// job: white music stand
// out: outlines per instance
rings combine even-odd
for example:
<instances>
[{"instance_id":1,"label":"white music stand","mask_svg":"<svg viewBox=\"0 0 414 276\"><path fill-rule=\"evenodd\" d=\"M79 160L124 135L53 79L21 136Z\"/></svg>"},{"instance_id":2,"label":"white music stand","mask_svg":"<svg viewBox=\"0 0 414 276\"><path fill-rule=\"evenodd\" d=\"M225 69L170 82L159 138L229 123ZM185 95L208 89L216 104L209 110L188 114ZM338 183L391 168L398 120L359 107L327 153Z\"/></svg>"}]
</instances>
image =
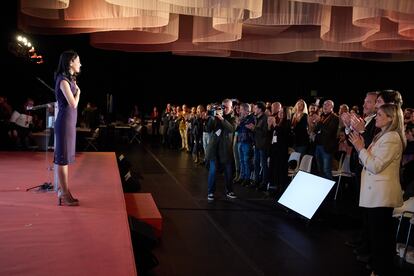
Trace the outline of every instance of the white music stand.
<instances>
[{"instance_id":1,"label":"white music stand","mask_svg":"<svg viewBox=\"0 0 414 276\"><path fill-rule=\"evenodd\" d=\"M278 203L294 211L304 217L310 220L313 216L319 207L334 185L335 181L323 178L303 171L299 171L289 185L278 201Z\"/></svg>"}]
</instances>

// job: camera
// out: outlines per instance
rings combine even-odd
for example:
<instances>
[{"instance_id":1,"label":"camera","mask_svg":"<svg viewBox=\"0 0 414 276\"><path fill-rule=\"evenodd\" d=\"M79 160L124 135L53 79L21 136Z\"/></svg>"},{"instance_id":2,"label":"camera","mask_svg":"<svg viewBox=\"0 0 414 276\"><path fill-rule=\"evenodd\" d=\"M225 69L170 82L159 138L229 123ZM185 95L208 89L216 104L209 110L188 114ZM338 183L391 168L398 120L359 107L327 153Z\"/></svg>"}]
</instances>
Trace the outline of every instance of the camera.
<instances>
[{"instance_id":1,"label":"camera","mask_svg":"<svg viewBox=\"0 0 414 276\"><path fill-rule=\"evenodd\" d=\"M208 116L212 116L213 117L217 115L218 115L222 116L223 114L223 108L224 110L223 106L219 105L212 105L210 110L207 113Z\"/></svg>"}]
</instances>

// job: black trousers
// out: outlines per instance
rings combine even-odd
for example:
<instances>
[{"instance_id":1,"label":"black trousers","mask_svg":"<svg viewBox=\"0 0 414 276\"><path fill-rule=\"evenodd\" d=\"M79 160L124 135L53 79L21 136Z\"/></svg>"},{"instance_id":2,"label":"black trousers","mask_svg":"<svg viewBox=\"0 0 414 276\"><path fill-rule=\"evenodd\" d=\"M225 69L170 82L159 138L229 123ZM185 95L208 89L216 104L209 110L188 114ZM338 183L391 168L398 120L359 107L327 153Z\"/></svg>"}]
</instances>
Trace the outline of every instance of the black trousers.
<instances>
[{"instance_id":1,"label":"black trousers","mask_svg":"<svg viewBox=\"0 0 414 276\"><path fill-rule=\"evenodd\" d=\"M372 256L372 266L375 273L381 276L386 275L393 275L393 260L395 253L395 232L392 215L393 208L389 207L379 207L375 208L365 208L367 219L371 252Z\"/></svg>"}]
</instances>

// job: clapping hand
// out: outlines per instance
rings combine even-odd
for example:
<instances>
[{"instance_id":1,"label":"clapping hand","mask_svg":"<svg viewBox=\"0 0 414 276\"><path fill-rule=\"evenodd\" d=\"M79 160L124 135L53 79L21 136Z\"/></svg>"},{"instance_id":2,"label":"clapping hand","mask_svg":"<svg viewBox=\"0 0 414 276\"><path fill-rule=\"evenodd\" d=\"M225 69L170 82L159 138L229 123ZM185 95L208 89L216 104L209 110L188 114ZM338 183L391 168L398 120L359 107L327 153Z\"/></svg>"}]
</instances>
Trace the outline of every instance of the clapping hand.
<instances>
[{"instance_id":1,"label":"clapping hand","mask_svg":"<svg viewBox=\"0 0 414 276\"><path fill-rule=\"evenodd\" d=\"M268 126L271 127L276 125L276 118L273 116L269 116L268 119Z\"/></svg>"},{"instance_id":2,"label":"clapping hand","mask_svg":"<svg viewBox=\"0 0 414 276\"><path fill-rule=\"evenodd\" d=\"M358 133L354 131L352 132L351 132L349 136L349 140L353 145L358 152L364 148L365 147L364 138Z\"/></svg>"},{"instance_id":3,"label":"clapping hand","mask_svg":"<svg viewBox=\"0 0 414 276\"><path fill-rule=\"evenodd\" d=\"M312 115L311 118L310 122L314 125L318 123L320 120L321 119L319 115L315 113L315 114Z\"/></svg>"},{"instance_id":4,"label":"clapping hand","mask_svg":"<svg viewBox=\"0 0 414 276\"><path fill-rule=\"evenodd\" d=\"M341 114L341 119L345 126L348 128L351 126L351 116L349 112L345 112Z\"/></svg>"},{"instance_id":5,"label":"clapping hand","mask_svg":"<svg viewBox=\"0 0 414 276\"><path fill-rule=\"evenodd\" d=\"M360 133L364 131L365 129L365 121L361 118L357 116L354 114L352 114L351 117L351 123L352 129Z\"/></svg>"},{"instance_id":6,"label":"clapping hand","mask_svg":"<svg viewBox=\"0 0 414 276\"><path fill-rule=\"evenodd\" d=\"M250 123L246 125L246 129L247 128L251 130L253 130L255 126L253 123Z\"/></svg>"}]
</instances>

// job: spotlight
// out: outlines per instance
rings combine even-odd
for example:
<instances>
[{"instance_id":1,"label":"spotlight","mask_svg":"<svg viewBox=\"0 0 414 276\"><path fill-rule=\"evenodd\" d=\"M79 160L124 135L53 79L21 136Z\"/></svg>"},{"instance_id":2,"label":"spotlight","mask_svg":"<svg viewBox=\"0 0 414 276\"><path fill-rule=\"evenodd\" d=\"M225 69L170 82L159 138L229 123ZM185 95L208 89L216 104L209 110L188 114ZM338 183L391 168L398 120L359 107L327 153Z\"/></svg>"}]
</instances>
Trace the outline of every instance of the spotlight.
<instances>
[{"instance_id":1,"label":"spotlight","mask_svg":"<svg viewBox=\"0 0 414 276\"><path fill-rule=\"evenodd\" d=\"M37 64L41 64L44 62L42 56L38 54L34 47L32 43L28 38L23 35L20 35L20 34L15 37L17 41L15 42L9 42L9 51L16 55L18 57L27 58L31 61Z\"/></svg>"}]
</instances>

